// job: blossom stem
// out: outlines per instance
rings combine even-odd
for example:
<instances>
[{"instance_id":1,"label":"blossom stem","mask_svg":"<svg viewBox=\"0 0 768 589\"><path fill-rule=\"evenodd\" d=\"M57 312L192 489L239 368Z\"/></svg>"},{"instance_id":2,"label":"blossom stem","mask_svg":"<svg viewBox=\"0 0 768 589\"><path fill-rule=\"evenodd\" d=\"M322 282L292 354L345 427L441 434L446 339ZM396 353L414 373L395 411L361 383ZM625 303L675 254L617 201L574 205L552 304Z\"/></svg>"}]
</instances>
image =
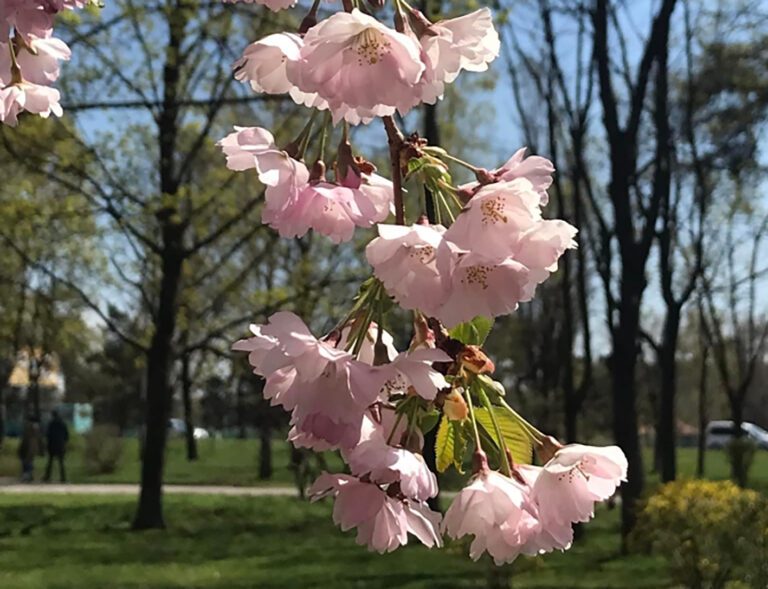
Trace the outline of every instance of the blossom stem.
<instances>
[{"instance_id":1,"label":"blossom stem","mask_svg":"<svg viewBox=\"0 0 768 589\"><path fill-rule=\"evenodd\" d=\"M405 215L402 188L402 180L400 160L400 156L404 139L403 134L397 126L392 116L384 116L383 121L387 135L390 154L394 200L396 224L401 225L405 225Z\"/></svg>"},{"instance_id":2,"label":"blossom stem","mask_svg":"<svg viewBox=\"0 0 768 589\"><path fill-rule=\"evenodd\" d=\"M481 401L489 413L499 443L499 447L501 458L502 469L505 475L511 478L512 471L508 456L508 451L506 443L491 403L484 391L481 396Z\"/></svg>"},{"instance_id":3,"label":"blossom stem","mask_svg":"<svg viewBox=\"0 0 768 589\"><path fill-rule=\"evenodd\" d=\"M318 150L318 154L317 158L320 160L324 160L325 155L325 151L327 139L331 118L330 112L326 112L324 119L322 130L320 138L320 142Z\"/></svg>"},{"instance_id":4,"label":"blossom stem","mask_svg":"<svg viewBox=\"0 0 768 589\"><path fill-rule=\"evenodd\" d=\"M537 444L541 444L543 440L546 436L526 420L510 406L507 403L503 398L499 398L499 401L504 408L508 411L518 420L520 424Z\"/></svg>"},{"instance_id":5,"label":"blossom stem","mask_svg":"<svg viewBox=\"0 0 768 589\"><path fill-rule=\"evenodd\" d=\"M474 438L475 436L476 451L482 451L482 445L479 433L479 431L474 411L473 403L471 398L471 394L468 387L464 389L465 395L467 402L469 413L473 428Z\"/></svg>"},{"instance_id":6,"label":"blossom stem","mask_svg":"<svg viewBox=\"0 0 768 589\"><path fill-rule=\"evenodd\" d=\"M473 172L477 172L481 169L461 159L451 155L446 151L441 148L435 149L431 147L426 147L422 149L426 152L431 153L435 155L440 158L444 159L462 166L468 169Z\"/></svg>"},{"instance_id":7,"label":"blossom stem","mask_svg":"<svg viewBox=\"0 0 768 589\"><path fill-rule=\"evenodd\" d=\"M398 413L395 422L391 431L388 436L386 441L387 445L391 445L392 440L397 429L402 419L403 415L403 413Z\"/></svg>"},{"instance_id":8,"label":"blossom stem","mask_svg":"<svg viewBox=\"0 0 768 589\"><path fill-rule=\"evenodd\" d=\"M21 72L20 66L18 64L14 44L16 40L15 35L13 40L9 40L8 46L10 54L11 83L12 84L17 84L22 82L23 78Z\"/></svg>"}]
</instances>

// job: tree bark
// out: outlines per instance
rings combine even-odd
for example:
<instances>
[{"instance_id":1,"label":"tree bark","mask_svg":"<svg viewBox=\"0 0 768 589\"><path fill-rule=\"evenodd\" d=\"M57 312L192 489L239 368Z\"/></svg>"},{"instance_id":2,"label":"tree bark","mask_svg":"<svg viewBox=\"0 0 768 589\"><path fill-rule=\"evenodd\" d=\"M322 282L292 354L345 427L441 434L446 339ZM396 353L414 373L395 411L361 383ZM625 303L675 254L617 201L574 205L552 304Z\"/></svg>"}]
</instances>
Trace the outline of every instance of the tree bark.
<instances>
[{"instance_id":1,"label":"tree bark","mask_svg":"<svg viewBox=\"0 0 768 589\"><path fill-rule=\"evenodd\" d=\"M146 430L142 465L140 498L133 524L134 530L164 528L162 493L164 462L171 403L170 371L173 360L173 343L176 327L178 296L184 259L184 226L179 223L174 205L170 205L157 212L156 216L161 226L162 239L159 302L154 320L154 331L147 357ZM178 180L176 172L176 146L179 127L179 108L178 97L183 61L181 47L189 16L187 11L176 5L168 14L169 34L163 76L163 105L157 119L158 131L160 192L169 197L178 193Z\"/></svg>"},{"instance_id":2,"label":"tree bark","mask_svg":"<svg viewBox=\"0 0 768 589\"><path fill-rule=\"evenodd\" d=\"M677 446L676 425L676 407L677 373L676 354L678 342L680 319L680 312L677 307L667 308L667 315L665 320L663 340L659 352L661 383L659 403L659 416L657 426L657 439L660 474L663 482L669 482L676 479L676 450Z\"/></svg>"},{"instance_id":3,"label":"tree bark","mask_svg":"<svg viewBox=\"0 0 768 589\"><path fill-rule=\"evenodd\" d=\"M705 473L706 434L706 430L708 422L707 407L707 365L709 353L709 346L702 346L701 351L702 355L699 379L698 414L698 426L699 430L698 435L697 465L696 474L698 478L703 478Z\"/></svg>"},{"instance_id":4,"label":"tree bark","mask_svg":"<svg viewBox=\"0 0 768 589\"><path fill-rule=\"evenodd\" d=\"M182 355L182 372L181 376L185 429L186 452L188 461L196 461L198 458L198 452L196 440L194 433L195 429L193 417L193 412L191 395L192 381L190 367L191 360L189 352Z\"/></svg>"}]
</instances>

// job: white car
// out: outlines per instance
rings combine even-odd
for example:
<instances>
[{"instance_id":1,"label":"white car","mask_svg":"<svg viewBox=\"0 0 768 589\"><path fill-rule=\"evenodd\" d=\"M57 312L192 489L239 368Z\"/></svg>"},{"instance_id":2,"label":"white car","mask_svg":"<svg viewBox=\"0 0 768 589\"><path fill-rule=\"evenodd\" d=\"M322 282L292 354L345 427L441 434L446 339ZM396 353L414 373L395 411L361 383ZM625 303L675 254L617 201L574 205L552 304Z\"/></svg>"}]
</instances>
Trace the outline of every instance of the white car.
<instances>
[{"instance_id":1,"label":"white car","mask_svg":"<svg viewBox=\"0 0 768 589\"><path fill-rule=\"evenodd\" d=\"M732 421L727 420L711 421L707 426L706 431L706 444L707 448L723 449L734 437L734 425ZM757 447L764 449L768 449L768 431L750 422L742 422L741 428L743 437L754 442Z\"/></svg>"},{"instance_id":2,"label":"white car","mask_svg":"<svg viewBox=\"0 0 768 589\"><path fill-rule=\"evenodd\" d=\"M186 424L184 420L177 418L170 418L168 426L172 433L180 436L184 436L186 432ZM203 428L195 427L193 435L196 440L207 439L210 437L209 432Z\"/></svg>"}]
</instances>

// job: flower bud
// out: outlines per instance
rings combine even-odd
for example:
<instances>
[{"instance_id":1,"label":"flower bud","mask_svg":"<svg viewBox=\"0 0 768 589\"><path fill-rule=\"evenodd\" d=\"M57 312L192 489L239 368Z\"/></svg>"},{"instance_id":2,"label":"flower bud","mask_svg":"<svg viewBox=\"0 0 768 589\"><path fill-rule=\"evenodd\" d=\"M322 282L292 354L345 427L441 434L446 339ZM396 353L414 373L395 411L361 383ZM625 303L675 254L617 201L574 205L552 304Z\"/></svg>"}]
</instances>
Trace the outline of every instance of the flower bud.
<instances>
[{"instance_id":1,"label":"flower bud","mask_svg":"<svg viewBox=\"0 0 768 589\"><path fill-rule=\"evenodd\" d=\"M545 464L553 458L557 451L563 448L563 446L557 439L552 436L545 436L536 450L536 452L540 460Z\"/></svg>"},{"instance_id":2,"label":"flower bud","mask_svg":"<svg viewBox=\"0 0 768 589\"><path fill-rule=\"evenodd\" d=\"M470 373L479 374L494 373L495 366L488 356L484 353L480 347L473 345L466 345L459 355L458 359L461 366Z\"/></svg>"},{"instance_id":3,"label":"flower bud","mask_svg":"<svg viewBox=\"0 0 768 589\"><path fill-rule=\"evenodd\" d=\"M461 421L467 418L469 413L468 405L460 393L454 388L445 398L443 406L443 411L448 419L456 421Z\"/></svg>"}]
</instances>

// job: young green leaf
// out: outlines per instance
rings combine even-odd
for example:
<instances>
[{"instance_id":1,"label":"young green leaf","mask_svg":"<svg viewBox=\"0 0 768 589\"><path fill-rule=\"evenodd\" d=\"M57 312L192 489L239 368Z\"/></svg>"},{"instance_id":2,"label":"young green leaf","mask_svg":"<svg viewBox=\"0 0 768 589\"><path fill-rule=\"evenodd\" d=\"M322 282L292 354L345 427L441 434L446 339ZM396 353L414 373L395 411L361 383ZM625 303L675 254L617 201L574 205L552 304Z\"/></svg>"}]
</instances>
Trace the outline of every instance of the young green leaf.
<instances>
[{"instance_id":1,"label":"young green leaf","mask_svg":"<svg viewBox=\"0 0 768 589\"><path fill-rule=\"evenodd\" d=\"M456 430L451 424L450 420L443 416L440 422L437 433L435 446L436 456L436 467L438 472L444 472L454 461L454 449Z\"/></svg>"},{"instance_id":2,"label":"young green leaf","mask_svg":"<svg viewBox=\"0 0 768 589\"><path fill-rule=\"evenodd\" d=\"M467 345L483 345L493 326L494 322L492 318L478 316L468 322L462 323L448 331L451 337Z\"/></svg>"},{"instance_id":3,"label":"young green leaf","mask_svg":"<svg viewBox=\"0 0 768 589\"><path fill-rule=\"evenodd\" d=\"M527 464L532 463L533 449L533 441L516 417L503 408L494 406L494 413L506 445L516 463ZM475 408L475 416L478 423L499 448L501 447L489 411L483 407Z\"/></svg>"}]
</instances>

